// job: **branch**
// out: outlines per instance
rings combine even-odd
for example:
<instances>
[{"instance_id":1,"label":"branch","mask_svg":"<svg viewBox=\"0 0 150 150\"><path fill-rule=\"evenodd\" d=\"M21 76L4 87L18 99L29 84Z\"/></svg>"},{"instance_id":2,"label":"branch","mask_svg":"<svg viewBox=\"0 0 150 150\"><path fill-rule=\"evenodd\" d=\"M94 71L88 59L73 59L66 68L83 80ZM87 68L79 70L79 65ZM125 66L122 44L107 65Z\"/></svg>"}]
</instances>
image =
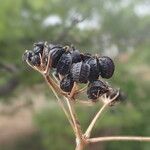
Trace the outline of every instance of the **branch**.
<instances>
[{"instance_id":1,"label":"branch","mask_svg":"<svg viewBox=\"0 0 150 150\"><path fill-rule=\"evenodd\" d=\"M119 94L119 91L111 100L108 96L108 99L106 95L102 96L102 98L101 98L104 103L102 107L97 113L90 124L86 131L84 135L86 138L89 138L91 134L91 132L97 120L103 111L108 105L114 101Z\"/></svg>"},{"instance_id":2,"label":"branch","mask_svg":"<svg viewBox=\"0 0 150 150\"><path fill-rule=\"evenodd\" d=\"M136 136L111 136L109 137L100 137L87 139L87 142L90 143L104 142L107 141L133 141L146 142L150 142L150 137L146 137Z\"/></svg>"},{"instance_id":3,"label":"branch","mask_svg":"<svg viewBox=\"0 0 150 150\"><path fill-rule=\"evenodd\" d=\"M78 145L77 148L79 150L81 150L81 146L83 149L83 146L82 133L80 125L78 120L73 106L72 105L72 99L67 96L63 95L65 96L63 96L66 101L69 111L68 113L66 110L62 102L59 98L56 92L59 89L55 88L55 85L53 88L53 83L56 83L51 81L53 81L49 76L45 76L44 75L45 79L55 95L58 100L59 103L66 115L74 131L76 137L76 141L79 141L76 143L79 143L79 145L77 144ZM57 82L59 81L54 77L54 76L53 74L53 76Z\"/></svg>"},{"instance_id":4,"label":"branch","mask_svg":"<svg viewBox=\"0 0 150 150\"><path fill-rule=\"evenodd\" d=\"M76 103L83 104L81 105L88 106L92 106L96 103L94 103L90 101L82 100L80 99L76 99Z\"/></svg>"},{"instance_id":5,"label":"branch","mask_svg":"<svg viewBox=\"0 0 150 150\"><path fill-rule=\"evenodd\" d=\"M72 127L75 133L75 131L73 121L71 119L65 107L64 106L63 102L62 102L55 91L54 87L53 86L50 81L51 81L51 80L49 76L44 76L45 79L47 83L52 90L58 101L58 102L63 110L66 116Z\"/></svg>"},{"instance_id":6,"label":"branch","mask_svg":"<svg viewBox=\"0 0 150 150\"><path fill-rule=\"evenodd\" d=\"M82 133L80 125L75 112L74 107L73 105L72 107L72 103L70 98L66 98L65 96L65 98L67 102L67 103L70 113L72 119L74 124L76 136L77 140L82 141Z\"/></svg>"},{"instance_id":7,"label":"branch","mask_svg":"<svg viewBox=\"0 0 150 150\"><path fill-rule=\"evenodd\" d=\"M84 135L85 135L86 138L89 138L91 134L91 132L96 122L100 115L109 103L105 103L95 116L87 129Z\"/></svg>"},{"instance_id":8,"label":"branch","mask_svg":"<svg viewBox=\"0 0 150 150\"><path fill-rule=\"evenodd\" d=\"M76 94L80 94L84 92L85 92L86 88L87 90L87 84L86 86L77 91L76 90Z\"/></svg>"},{"instance_id":9,"label":"branch","mask_svg":"<svg viewBox=\"0 0 150 150\"><path fill-rule=\"evenodd\" d=\"M74 129L76 137L76 142L80 144L78 145L77 143L77 150L80 146L84 145L82 143L82 133L81 128L79 124L79 122L77 118L76 114L72 105L72 101L70 97L68 97L64 96L64 98L66 101L70 114L72 121L73 121ZM53 76L57 83L59 83L59 82L53 73ZM76 87L75 85L74 87ZM77 142L78 141L80 142Z\"/></svg>"},{"instance_id":10,"label":"branch","mask_svg":"<svg viewBox=\"0 0 150 150\"><path fill-rule=\"evenodd\" d=\"M54 90L60 94L64 95L62 96L67 96L67 94L61 90L59 86L48 76L46 75L47 76L43 75L45 79L49 84L49 85L53 87Z\"/></svg>"}]
</instances>

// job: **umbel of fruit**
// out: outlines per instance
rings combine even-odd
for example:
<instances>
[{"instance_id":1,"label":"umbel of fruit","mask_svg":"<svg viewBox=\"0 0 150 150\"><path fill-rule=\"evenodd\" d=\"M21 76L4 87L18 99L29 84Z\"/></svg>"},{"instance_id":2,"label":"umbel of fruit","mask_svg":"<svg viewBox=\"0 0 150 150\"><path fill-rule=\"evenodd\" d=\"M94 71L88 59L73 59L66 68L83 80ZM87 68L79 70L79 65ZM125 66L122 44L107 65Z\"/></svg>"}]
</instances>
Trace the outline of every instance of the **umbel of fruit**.
<instances>
[{"instance_id":1,"label":"umbel of fruit","mask_svg":"<svg viewBox=\"0 0 150 150\"><path fill-rule=\"evenodd\" d=\"M46 42L38 42L34 44L32 52L31 50L26 50L23 56L23 60L25 61L32 66L33 66L37 67L37 71L39 68L41 72L45 69L49 73L55 71L57 76L56 78L59 82L59 85L61 89L65 92L71 92L72 88L73 88L74 82L88 84L87 92L88 98L93 100L97 99L104 94L112 95L114 93L111 91L109 91L108 84L107 84L101 80L100 81L100 77L107 79L111 78L114 72L115 68L115 66L112 59L107 56L97 57L99 56L94 56L89 53L81 53L75 48L71 46L64 46L56 44L49 44Z\"/></svg>"}]
</instances>

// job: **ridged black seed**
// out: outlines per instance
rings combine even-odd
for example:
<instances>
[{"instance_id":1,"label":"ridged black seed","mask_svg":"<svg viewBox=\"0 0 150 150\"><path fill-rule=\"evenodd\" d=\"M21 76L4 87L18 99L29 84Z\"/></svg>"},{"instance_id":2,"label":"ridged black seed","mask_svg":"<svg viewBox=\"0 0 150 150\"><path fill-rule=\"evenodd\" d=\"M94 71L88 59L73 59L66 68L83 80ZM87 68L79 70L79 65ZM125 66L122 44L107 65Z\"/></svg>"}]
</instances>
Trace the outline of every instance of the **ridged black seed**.
<instances>
[{"instance_id":1,"label":"ridged black seed","mask_svg":"<svg viewBox=\"0 0 150 150\"><path fill-rule=\"evenodd\" d=\"M80 77L79 81L82 83L87 83L88 82L88 78L90 71L90 65L86 64L87 63L82 63L81 72L80 73Z\"/></svg>"},{"instance_id":2,"label":"ridged black seed","mask_svg":"<svg viewBox=\"0 0 150 150\"><path fill-rule=\"evenodd\" d=\"M72 62L72 58L70 53L64 53L60 58L57 65L57 72L62 75L65 75L69 73L71 66Z\"/></svg>"},{"instance_id":3,"label":"ridged black seed","mask_svg":"<svg viewBox=\"0 0 150 150\"><path fill-rule=\"evenodd\" d=\"M107 79L111 78L114 72L115 68L115 67L114 63L112 59L106 56L102 56L104 57L100 57L99 60L99 64L100 74L102 78L106 78Z\"/></svg>"},{"instance_id":4,"label":"ridged black seed","mask_svg":"<svg viewBox=\"0 0 150 150\"><path fill-rule=\"evenodd\" d=\"M72 63L76 63L82 61L80 54L81 53L77 50L73 50L72 52L71 50L72 62Z\"/></svg>"},{"instance_id":5,"label":"ridged black seed","mask_svg":"<svg viewBox=\"0 0 150 150\"><path fill-rule=\"evenodd\" d=\"M33 51L25 51L25 52L22 57L22 60L25 61L31 61L31 57L34 55Z\"/></svg>"},{"instance_id":6,"label":"ridged black seed","mask_svg":"<svg viewBox=\"0 0 150 150\"><path fill-rule=\"evenodd\" d=\"M39 43L34 43L34 47L33 52L36 54L40 54L38 53L42 54L43 52L43 51L45 44L44 42L37 42Z\"/></svg>"},{"instance_id":7,"label":"ridged black seed","mask_svg":"<svg viewBox=\"0 0 150 150\"><path fill-rule=\"evenodd\" d=\"M82 83L87 83L88 82L88 78L90 71L90 65L87 64L82 62L78 62L78 63L72 65L71 74L72 72L73 79L75 82Z\"/></svg>"},{"instance_id":8,"label":"ridged black seed","mask_svg":"<svg viewBox=\"0 0 150 150\"><path fill-rule=\"evenodd\" d=\"M74 82L72 76L69 74L63 78L60 83L60 87L63 91L67 92L71 92L72 88L73 88Z\"/></svg>"},{"instance_id":9,"label":"ridged black seed","mask_svg":"<svg viewBox=\"0 0 150 150\"><path fill-rule=\"evenodd\" d=\"M51 66L54 68L56 68L59 60L62 55L65 51L64 49L60 48L54 48L50 51L51 59Z\"/></svg>"},{"instance_id":10,"label":"ridged black seed","mask_svg":"<svg viewBox=\"0 0 150 150\"><path fill-rule=\"evenodd\" d=\"M31 57L31 59L30 63L35 66L39 66L40 64L40 57L37 55L33 55L35 56Z\"/></svg>"},{"instance_id":11,"label":"ridged black seed","mask_svg":"<svg viewBox=\"0 0 150 150\"><path fill-rule=\"evenodd\" d=\"M86 63L90 65L90 73L88 79L91 83L92 82L98 79L99 75L99 68L97 58L89 58L91 59L87 59Z\"/></svg>"},{"instance_id":12,"label":"ridged black seed","mask_svg":"<svg viewBox=\"0 0 150 150\"><path fill-rule=\"evenodd\" d=\"M95 81L91 83L89 83L87 91L88 98L91 99L95 100L101 96L108 91L108 87L106 83L102 81L98 80L96 81Z\"/></svg>"},{"instance_id":13,"label":"ridged black seed","mask_svg":"<svg viewBox=\"0 0 150 150\"><path fill-rule=\"evenodd\" d=\"M93 56L89 53L81 53L80 55L83 62L84 62L92 57Z\"/></svg>"},{"instance_id":14,"label":"ridged black seed","mask_svg":"<svg viewBox=\"0 0 150 150\"><path fill-rule=\"evenodd\" d=\"M79 82L80 74L82 63L83 62L78 62L80 63L73 64L71 69L71 73L73 77L73 79L75 82Z\"/></svg>"}]
</instances>

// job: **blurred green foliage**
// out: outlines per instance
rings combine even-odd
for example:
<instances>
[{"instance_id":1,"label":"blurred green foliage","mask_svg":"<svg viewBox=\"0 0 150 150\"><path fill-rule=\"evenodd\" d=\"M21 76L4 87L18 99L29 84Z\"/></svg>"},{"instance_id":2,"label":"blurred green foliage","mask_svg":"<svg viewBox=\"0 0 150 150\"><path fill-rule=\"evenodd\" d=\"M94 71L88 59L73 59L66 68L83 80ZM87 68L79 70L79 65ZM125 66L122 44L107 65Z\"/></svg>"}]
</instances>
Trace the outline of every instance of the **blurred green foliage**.
<instances>
[{"instance_id":1,"label":"blurred green foliage","mask_svg":"<svg viewBox=\"0 0 150 150\"><path fill-rule=\"evenodd\" d=\"M121 88L128 96L128 100L122 104L111 108L97 123L94 135L123 134L128 135L150 135L149 119L150 109L150 91L149 93L150 85L150 72L149 68L150 62L150 34L149 30L150 24L150 14L141 15L140 11L136 11L139 7L144 5L143 10L148 4L148 0L131 0L127 1L109 0L57 0L12 0L0 0L1 4L0 9L0 84L2 88L10 80L16 75L20 85L30 86L34 84L43 82L42 77L23 63L21 59L23 52L27 49L32 49L32 44L36 41L46 40L50 42L65 44L73 44L79 49L84 52L103 54L114 45L119 52L115 57L116 69L115 76L109 81L114 85ZM36 115L35 120L40 129L41 139L46 150L52 149L56 150L63 149L73 149L74 145L74 138L70 127L65 117L58 107L52 109L43 111L39 114ZM150 144L130 142L131 143L115 142L113 143L104 143L104 149L114 149L116 150L122 149L134 150L132 149L143 150L149 150ZM98 106L93 108L84 108L78 107L78 114L84 129L85 129L98 108ZM17 72L11 72L7 70L6 65L17 68ZM54 24L52 22L58 19L59 21ZM11 92L7 92L7 96L11 94ZM96 150L99 146L92 148ZM53 20L49 19L53 17L55 18ZM122 55L125 56L121 59ZM113 53L113 49L110 53Z\"/></svg>"}]
</instances>

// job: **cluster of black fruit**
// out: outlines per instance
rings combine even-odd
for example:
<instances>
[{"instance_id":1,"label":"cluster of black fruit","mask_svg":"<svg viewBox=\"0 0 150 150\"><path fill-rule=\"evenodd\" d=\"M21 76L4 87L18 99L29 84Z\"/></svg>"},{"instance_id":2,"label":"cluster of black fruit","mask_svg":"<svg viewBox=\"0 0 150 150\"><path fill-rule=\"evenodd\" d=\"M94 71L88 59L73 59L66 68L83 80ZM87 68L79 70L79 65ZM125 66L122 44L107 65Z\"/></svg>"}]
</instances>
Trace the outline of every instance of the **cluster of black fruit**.
<instances>
[{"instance_id":1,"label":"cluster of black fruit","mask_svg":"<svg viewBox=\"0 0 150 150\"><path fill-rule=\"evenodd\" d=\"M95 100L105 93L109 93L109 87L107 83L99 79L100 77L108 79L111 78L114 72L115 66L111 58L110 58L106 56L94 56L88 53L80 53L77 49L72 46L64 46L64 47L60 45L47 44L46 42L37 42L39 43L35 43L32 51L26 51L23 57L24 60L29 62L31 65L39 67L41 64L40 58L42 57L43 58L43 62L46 66L48 62L48 57L50 57L50 64L51 70L54 70L56 75L60 81L60 88L65 92L66 92L70 93L73 87L75 81L77 83L81 83L85 84L88 83L87 94L89 99Z\"/></svg>"}]
</instances>

